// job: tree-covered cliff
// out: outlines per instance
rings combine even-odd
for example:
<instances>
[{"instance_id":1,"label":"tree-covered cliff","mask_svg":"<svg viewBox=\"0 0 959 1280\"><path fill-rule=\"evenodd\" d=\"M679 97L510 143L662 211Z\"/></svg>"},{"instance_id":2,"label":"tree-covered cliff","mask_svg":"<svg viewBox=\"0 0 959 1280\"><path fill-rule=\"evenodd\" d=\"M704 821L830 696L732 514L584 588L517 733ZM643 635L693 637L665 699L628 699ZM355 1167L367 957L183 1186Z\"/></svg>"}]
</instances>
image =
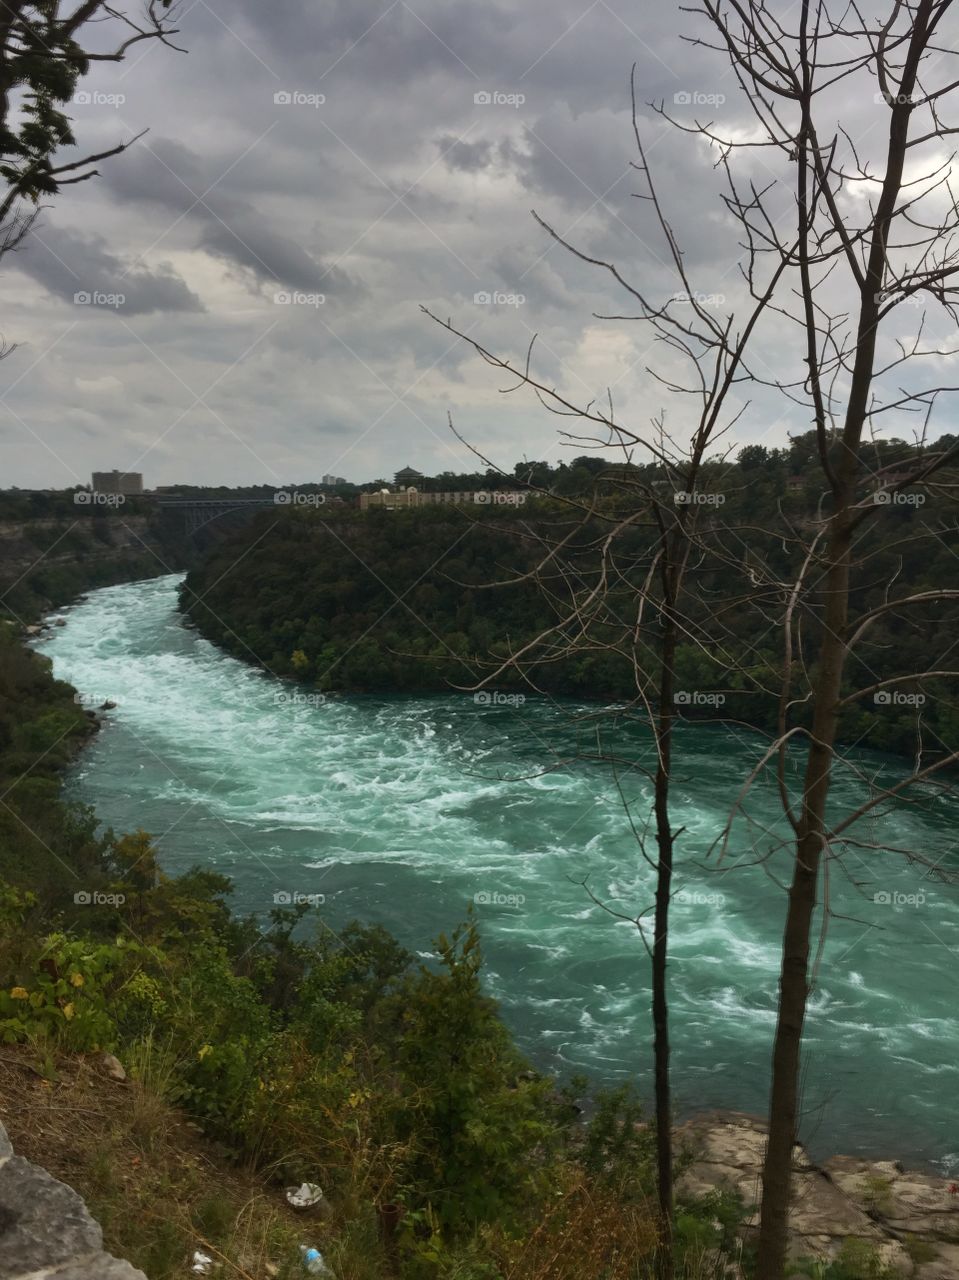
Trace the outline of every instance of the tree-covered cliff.
<instances>
[{"instance_id":1,"label":"tree-covered cliff","mask_svg":"<svg viewBox=\"0 0 959 1280\"><path fill-rule=\"evenodd\" d=\"M491 687L609 700L636 699L635 652L647 667L657 650L660 631L656 610L647 608L634 629L637 585L648 569L657 530L646 518L618 537L614 575L603 558L603 532L624 515L632 498L614 484L598 484L590 518L556 494L523 506L434 506L408 510L276 509L221 543L186 578L182 607L207 637L243 659L317 690L399 692L469 686L496 673ZM721 501L703 516L697 538L701 549L683 611L689 627L674 662L681 715L730 718L769 730L775 725L785 656L782 632L774 621L805 554L804 539L815 523L818 500L810 458L795 444L788 456L744 449L736 466L716 466L712 472ZM882 607L890 581L903 594L933 592L959 582L959 512L951 485L942 485L916 503L888 503L863 527L856 550L867 570L853 596L853 615ZM921 727L924 749L932 755L959 734L959 680L943 677L920 686L907 683L849 702L841 715L845 742L911 754ZM851 667L847 693L926 667L956 669L948 654L959 618L956 601L939 599L877 616ZM540 646L520 670L499 666L564 615L569 609L568 642ZM584 629L570 602L603 576L612 579L602 613ZM816 653L808 647L790 657L794 664L815 664ZM648 468L644 483L666 483ZM577 485L596 482L587 472Z\"/></svg>"}]
</instances>

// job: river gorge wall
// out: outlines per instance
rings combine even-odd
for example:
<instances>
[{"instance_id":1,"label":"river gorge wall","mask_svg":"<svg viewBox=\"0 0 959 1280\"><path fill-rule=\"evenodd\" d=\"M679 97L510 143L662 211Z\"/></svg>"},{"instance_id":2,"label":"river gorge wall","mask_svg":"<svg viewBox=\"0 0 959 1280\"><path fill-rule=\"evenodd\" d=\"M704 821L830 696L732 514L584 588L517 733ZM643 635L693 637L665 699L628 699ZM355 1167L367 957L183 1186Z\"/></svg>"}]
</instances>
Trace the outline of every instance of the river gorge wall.
<instances>
[{"instance_id":1,"label":"river gorge wall","mask_svg":"<svg viewBox=\"0 0 959 1280\"><path fill-rule=\"evenodd\" d=\"M152 577L186 567L187 556L178 534L151 515L89 514L82 510L72 518L55 517L0 522L0 600L6 612L23 622L35 622L43 612L62 606L87 589Z\"/></svg>"}]
</instances>

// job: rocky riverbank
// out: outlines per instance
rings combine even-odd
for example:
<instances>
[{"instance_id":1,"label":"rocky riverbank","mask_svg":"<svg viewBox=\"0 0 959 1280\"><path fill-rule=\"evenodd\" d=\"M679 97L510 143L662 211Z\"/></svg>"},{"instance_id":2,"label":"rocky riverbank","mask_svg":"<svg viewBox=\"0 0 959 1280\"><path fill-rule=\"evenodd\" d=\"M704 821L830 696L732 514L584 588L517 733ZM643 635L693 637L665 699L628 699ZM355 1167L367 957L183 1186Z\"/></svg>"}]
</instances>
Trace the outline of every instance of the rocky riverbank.
<instances>
[{"instance_id":1,"label":"rocky riverbank","mask_svg":"<svg viewBox=\"0 0 959 1280\"><path fill-rule=\"evenodd\" d=\"M847 1241L856 1240L872 1248L889 1271L916 1280L959 1280L959 1184L947 1178L905 1170L898 1162L836 1156L817 1166L798 1144L795 1150L790 1254L793 1259L836 1260ZM681 1178L682 1189L700 1195L716 1189L737 1193L752 1213L747 1222L747 1235L757 1229L761 1168L766 1139L765 1123L755 1117L737 1113L711 1113L682 1124L677 1133L679 1145L689 1153L691 1161Z\"/></svg>"}]
</instances>

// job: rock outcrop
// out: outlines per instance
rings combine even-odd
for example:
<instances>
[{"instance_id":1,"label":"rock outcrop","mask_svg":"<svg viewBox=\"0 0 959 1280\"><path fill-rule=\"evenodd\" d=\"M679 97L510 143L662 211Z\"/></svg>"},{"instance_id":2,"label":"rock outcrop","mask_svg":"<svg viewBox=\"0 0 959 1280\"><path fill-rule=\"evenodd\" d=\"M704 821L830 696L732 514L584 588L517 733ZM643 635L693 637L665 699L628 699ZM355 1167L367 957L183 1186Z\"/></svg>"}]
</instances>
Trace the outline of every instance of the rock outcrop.
<instances>
[{"instance_id":1,"label":"rock outcrop","mask_svg":"<svg viewBox=\"0 0 959 1280\"><path fill-rule=\"evenodd\" d=\"M872 1247L889 1270L917 1280L959 1280L959 1186L947 1178L908 1172L892 1162L876 1162L847 1157L834 1157L820 1167L812 1163L800 1145L794 1151L793 1198L790 1226L790 1257L834 1260L848 1240L859 1240ZM754 1117L731 1113L706 1115L684 1124L677 1132L678 1143L688 1151L692 1160L681 1178L681 1188L698 1195L719 1189L737 1193L752 1212L746 1223L747 1234L757 1229L761 1170L766 1141L765 1123Z\"/></svg>"},{"instance_id":2,"label":"rock outcrop","mask_svg":"<svg viewBox=\"0 0 959 1280\"><path fill-rule=\"evenodd\" d=\"M147 1280L143 1272L103 1251L102 1231L74 1190L23 1158L15 1155L4 1128L0 1124L0 1280Z\"/></svg>"}]
</instances>

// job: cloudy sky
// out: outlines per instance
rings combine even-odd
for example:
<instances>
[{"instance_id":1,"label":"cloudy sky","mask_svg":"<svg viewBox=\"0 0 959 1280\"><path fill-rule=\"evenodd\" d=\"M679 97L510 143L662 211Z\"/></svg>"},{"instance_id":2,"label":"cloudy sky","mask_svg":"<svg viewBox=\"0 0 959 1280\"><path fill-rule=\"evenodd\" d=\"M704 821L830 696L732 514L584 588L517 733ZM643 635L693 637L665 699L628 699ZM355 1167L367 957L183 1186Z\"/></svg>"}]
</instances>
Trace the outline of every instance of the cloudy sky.
<instances>
[{"instance_id":1,"label":"cloudy sky","mask_svg":"<svg viewBox=\"0 0 959 1280\"><path fill-rule=\"evenodd\" d=\"M666 296L677 286L663 267L663 243L640 200L629 111L629 73L636 62L641 128L656 178L700 292L733 297L740 249L717 195L712 159L702 141L672 131L647 103L699 93L715 101L674 110L745 130L750 119L723 58L681 40L704 31L696 17L631 0L505 0L477 5L454 0L180 0L181 54L155 44L140 46L121 64L97 63L71 110L82 151L99 151L148 128L146 136L89 183L64 190L23 249L0 262L4 339L19 346L0 366L0 484L45 487L85 483L94 468L141 469L147 482L302 483L330 471L356 481L387 475L407 463L427 472L475 466L446 421L504 467L526 458L563 458L556 422L530 395L503 396L504 379L420 312L425 305L496 351L521 361L535 331L541 378L584 403L611 390L621 419L641 430L664 406L678 437L685 435L684 405L670 403L648 373L662 357L641 325L595 319L594 312L629 310L607 276L573 260L534 223L531 208L589 253L616 261L625 275ZM732 438L780 443L809 422L779 399L758 395ZM770 327L762 357L772 364L795 339ZM879 140L872 102L845 104ZM776 160L748 158L762 181L781 179Z\"/></svg>"}]
</instances>

